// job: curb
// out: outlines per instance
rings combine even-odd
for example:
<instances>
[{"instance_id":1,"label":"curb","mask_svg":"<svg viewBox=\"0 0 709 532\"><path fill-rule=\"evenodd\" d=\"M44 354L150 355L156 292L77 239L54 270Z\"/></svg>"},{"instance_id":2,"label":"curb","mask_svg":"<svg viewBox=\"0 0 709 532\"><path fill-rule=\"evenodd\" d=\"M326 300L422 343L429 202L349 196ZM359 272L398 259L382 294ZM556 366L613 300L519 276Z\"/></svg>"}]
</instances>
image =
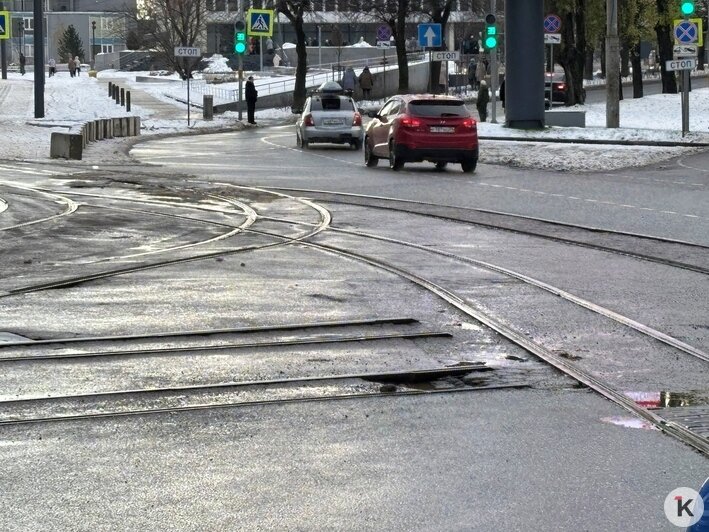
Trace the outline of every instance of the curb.
<instances>
[{"instance_id":1,"label":"curb","mask_svg":"<svg viewBox=\"0 0 709 532\"><path fill-rule=\"evenodd\" d=\"M704 148L709 147L709 142L689 142L630 140L579 139L561 138L518 137L506 137L486 136L479 135L479 140L501 141L524 142L556 143L567 144L611 145L628 146L668 147Z\"/></svg>"}]
</instances>

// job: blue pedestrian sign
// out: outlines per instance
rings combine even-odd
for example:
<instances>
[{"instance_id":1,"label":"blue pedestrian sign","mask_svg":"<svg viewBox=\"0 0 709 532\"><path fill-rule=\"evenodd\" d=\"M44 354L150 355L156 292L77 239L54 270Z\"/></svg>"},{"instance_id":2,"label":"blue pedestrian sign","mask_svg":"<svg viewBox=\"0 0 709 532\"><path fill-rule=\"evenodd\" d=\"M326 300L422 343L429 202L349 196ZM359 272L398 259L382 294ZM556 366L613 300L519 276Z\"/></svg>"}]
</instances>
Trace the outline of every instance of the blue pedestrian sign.
<instances>
[{"instance_id":1,"label":"blue pedestrian sign","mask_svg":"<svg viewBox=\"0 0 709 532\"><path fill-rule=\"evenodd\" d=\"M271 37L273 33L274 10L258 9L249 9L247 12L247 32L249 36Z\"/></svg>"},{"instance_id":2,"label":"blue pedestrian sign","mask_svg":"<svg viewBox=\"0 0 709 532\"><path fill-rule=\"evenodd\" d=\"M677 42L681 44L689 44L697 42L699 38L699 33L697 25L693 21L686 20L675 25L674 30L674 35Z\"/></svg>"},{"instance_id":3,"label":"blue pedestrian sign","mask_svg":"<svg viewBox=\"0 0 709 532\"><path fill-rule=\"evenodd\" d=\"M440 23L428 23L424 24L418 24L418 44L422 47L440 47L442 44L442 28Z\"/></svg>"},{"instance_id":4,"label":"blue pedestrian sign","mask_svg":"<svg viewBox=\"0 0 709 532\"><path fill-rule=\"evenodd\" d=\"M9 11L0 11L0 39L9 39L11 36L11 20Z\"/></svg>"}]
</instances>

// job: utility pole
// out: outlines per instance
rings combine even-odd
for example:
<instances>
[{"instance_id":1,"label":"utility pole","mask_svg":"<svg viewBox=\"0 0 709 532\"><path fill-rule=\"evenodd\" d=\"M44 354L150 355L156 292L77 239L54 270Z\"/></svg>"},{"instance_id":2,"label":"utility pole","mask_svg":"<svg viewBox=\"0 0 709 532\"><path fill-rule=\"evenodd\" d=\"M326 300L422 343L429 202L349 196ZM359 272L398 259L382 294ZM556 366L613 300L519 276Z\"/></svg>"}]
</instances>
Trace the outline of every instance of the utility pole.
<instances>
[{"instance_id":1,"label":"utility pole","mask_svg":"<svg viewBox=\"0 0 709 532\"><path fill-rule=\"evenodd\" d=\"M606 59L606 128L619 128L619 122L620 69L619 45L618 28L618 15L617 0L607 0L606 4L607 16Z\"/></svg>"},{"instance_id":2,"label":"utility pole","mask_svg":"<svg viewBox=\"0 0 709 532\"><path fill-rule=\"evenodd\" d=\"M6 39L0 39L0 61L1 75L3 80L7 80L7 69L6 46ZM4 10L4 4L0 0L0 11ZM9 28L10 26L10 21L7 21Z\"/></svg>"},{"instance_id":3,"label":"utility pole","mask_svg":"<svg viewBox=\"0 0 709 532\"><path fill-rule=\"evenodd\" d=\"M34 118L44 118L45 114L44 101L45 74L44 69L44 46L43 1L34 1L34 18L33 22L34 36Z\"/></svg>"}]
</instances>

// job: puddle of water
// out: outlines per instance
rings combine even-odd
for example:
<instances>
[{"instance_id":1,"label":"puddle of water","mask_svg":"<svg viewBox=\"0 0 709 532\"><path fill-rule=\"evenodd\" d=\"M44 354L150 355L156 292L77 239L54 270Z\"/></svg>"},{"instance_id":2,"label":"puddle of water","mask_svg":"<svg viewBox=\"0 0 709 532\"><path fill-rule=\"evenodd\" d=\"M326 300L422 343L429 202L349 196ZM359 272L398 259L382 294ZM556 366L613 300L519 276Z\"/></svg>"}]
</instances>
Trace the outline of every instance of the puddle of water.
<instances>
[{"instance_id":1,"label":"puddle of water","mask_svg":"<svg viewBox=\"0 0 709 532\"><path fill-rule=\"evenodd\" d=\"M647 408L686 407L688 406L709 405L709 391L699 391L677 392L664 391L652 392L635 392L629 391L623 393L630 398L640 406Z\"/></svg>"},{"instance_id":2,"label":"puddle of water","mask_svg":"<svg viewBox=\"0 0 709 532\"><path fill-rule=\"evenodd\" d=\"M601 418L601 422L609 423L614 425L628 428L632 428L650 430L658 430L653 425L641 419L629 417L614 416L610 417Z\"/></svg>"}]
</instances>

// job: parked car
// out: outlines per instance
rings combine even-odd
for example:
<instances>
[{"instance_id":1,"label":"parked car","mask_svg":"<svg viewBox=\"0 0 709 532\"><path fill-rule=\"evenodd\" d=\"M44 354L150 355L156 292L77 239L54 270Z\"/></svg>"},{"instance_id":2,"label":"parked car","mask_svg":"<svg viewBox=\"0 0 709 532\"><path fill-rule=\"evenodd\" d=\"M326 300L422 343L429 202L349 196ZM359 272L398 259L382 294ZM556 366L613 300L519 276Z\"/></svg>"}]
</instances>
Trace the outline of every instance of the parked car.
<instances>
[{"instance_id":1,"label":"parked car","mask_svg":"<svg viewBox=\"0 0 709 532\"><path fill-rule=\"evenodd\" d=\"M344 94L338 83L330 82L308 97L305 103L302 113L296 123L297 146L304 149L313 143L335 143L344 144L348 143L356 150L361 149L363 133L362 117L352 97Z\"/></svg>"},{"instance_id":2,"label":"parked car","mask_svg":"<svg viewBox=\"0 0 709 532\"><path fill-rule=\"evenodd\" d=\"M562 72L554 72L553 74L548 71L545 75L545 99L553 105L556 104L567 104L567 96L568 86L565 80L565 74Z\"/></svg>"},{"instance_id":3,"label":"parked car","mask_svg":"<svg viewBox=\"0 0 709 532\"><path fill-rule=\"evenodd\" d=\"M372 118L365 131L364 146L365 162L368 167L376 166L380 158L388 159L390 168L400 170L406 162L430 161L435 163L437 169L444 169L448 163L460 163L464 172L474 172L478 159L478 145L477 124L462 99L450 96L430 95L398 95L389 99L379 111L370 114Z\"/></svg>"}]
</instances>

